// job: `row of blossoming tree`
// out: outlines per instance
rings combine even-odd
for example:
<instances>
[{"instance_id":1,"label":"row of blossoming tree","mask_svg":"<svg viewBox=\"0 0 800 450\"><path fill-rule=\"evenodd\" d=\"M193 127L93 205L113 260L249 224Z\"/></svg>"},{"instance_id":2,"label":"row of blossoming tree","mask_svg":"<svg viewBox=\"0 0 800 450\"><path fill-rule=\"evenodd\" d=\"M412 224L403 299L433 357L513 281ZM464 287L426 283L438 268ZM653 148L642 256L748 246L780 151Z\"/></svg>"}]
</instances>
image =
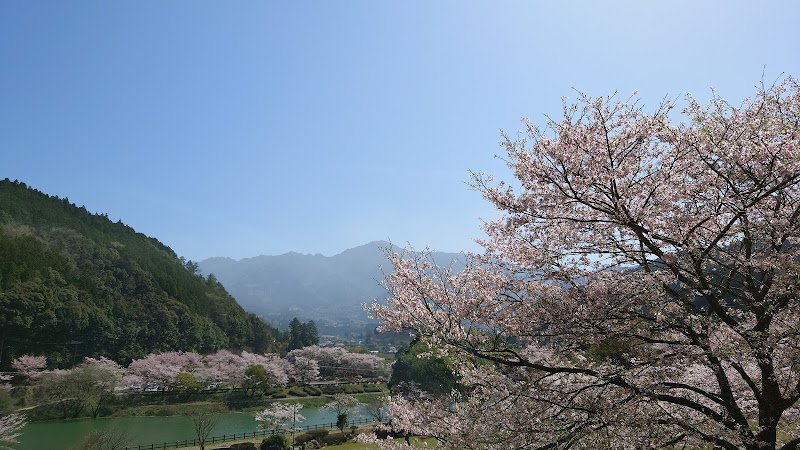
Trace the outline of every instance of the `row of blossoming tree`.
<instances>
[{"instance_id":1,"label":"row of blossoming tree","mask_svg":"<svg viewBox=\"0 0 800 450\"><path fill-rule=\"evenodd\" d=\"M377 356L352 353L340 348L315 347L295 350L284 357L274 354L263 355L244 352L237 354L223 350L213 354L201 355L190 352L169 352L151 355L132 362L125 368L106 358L87 358L74 368L46 370L47 359L40 356L21 356L11 364L15 371L14 385L34 385L35 403L49 403L64 419L89 414L96 418L116 393L164 390L190 392L206 388L231 388L243 391L251 397L262 396L274 388L287 385L291 380L303 383L324 379L348 380L354 369L373 378L380 375L387 369L385 360ZM24 421L19 414L2 417L1 441L6 434L13 440L12 431L18 433ZM4 374L0 388L7 390L12 389L11 376Z\"/></svg>"},{"instance_id":2,"label":"row of blossoming tree","mask_svg":"<svg viewBox=\"0 0 800 450\"><path fill-rule=\"evenodd\" d=\"M40 397L59 408L63 418L77 417L85 411L96 417L105 403L118 391L131 392L154 390L171 390L190 391L211 387L241 388L251 395L263 395L269 388L286 385L291 379L303 382L325 379L352 379L354 374L371 378L385 376L386 360L376 355L352 353L343 348L311 346L291 351L285 358L275 354L234 353L224 350L206 356L191 352L168 352L155 354L133 361L125 368L106 358L87 358L80 364L72 368L47 370L47 359L42 356L22 355L12 363L15 376L20 377L14 384L34 384ZM25 423L23 415L14 413L0 417L0 445L14 443ZM12 390L12 374L1 374L0 389Z\"/></svg>"},{"instance_id":3,"label":"row of blossoming tree","mask_svg":"<svg viewBox=\"0 0 800 450\"><path fill-rule=\"evenodd\" d=\"M285 385L291 379L302 381L314 381L320 379L351 379L355 376L378 377L385 375L386 360L376 355L352 353L341 347L321 347L317 345L291 351L285 358L275 354L257 354L245 352L238 354L223 350L205 356L192 352L167 352L149 355L145 358L134 360L125 368L105 358L96 359L88 358L81 364L69 370L46 370L47 362L46 357L26 355L16 359L11 366L20 374L30 380L51 377L60 377L84 371L90 368L108 373L109 378L118 380L118 389L129 391L184 389L216 387L246 388L252 384L255 378L266 379L271 385Z\"/></svg>"},{"instance_id":4,"label":"row of blossoming tree","mask_svg":"<svg viewBox=\"0 0 800 450\"><path fill-rule=\"evenodd\" d=\"M737 107L714 95L706 107L689 98L681 122L668 102L648 114L635 100L581 97L577 103L565 105L564 116L543 129L526 122L526 134L505 140L509 165L516 179L510 186L476 173L473 183L504 215L485 226L484 253L470 256L467 268L457 273L436 267L429 258L392 254L394 272L387 278L392 299L371 309L391 330L412 329L454 365L463 389L441 398L418 395L390 400L394 427L436 437L444 447L481 449L610 448L656 448L793 449L800 444L800 131L800 89L796 80L787 78L773 86L761 88Z\"/></svg>"}]
</instances>

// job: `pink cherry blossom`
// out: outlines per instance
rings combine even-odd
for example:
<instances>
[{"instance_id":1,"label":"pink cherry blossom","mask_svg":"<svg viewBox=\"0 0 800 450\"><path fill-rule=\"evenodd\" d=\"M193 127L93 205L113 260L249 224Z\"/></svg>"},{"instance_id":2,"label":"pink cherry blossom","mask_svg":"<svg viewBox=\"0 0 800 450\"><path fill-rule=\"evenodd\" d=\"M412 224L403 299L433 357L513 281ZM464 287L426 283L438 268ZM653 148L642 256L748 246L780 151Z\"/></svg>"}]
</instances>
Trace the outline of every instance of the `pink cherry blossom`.
<instances>
[{"instance_id":1,"label":"pink cherry blossom","mask_svg":"<svg viewBox=\"0 0 800 450\"><path fill-rule=\"evenodd\" d=\"M256 413L255 418L258 425L259 429L276 433L285 430L291 430L296 428L296 424L305 420L305 417L299 413L302 406L301 404L292 404L280 402L273 402L270 406L263 410Z\"/></svg>"},{"instance_id":2,"label":"pink cherry blossom","mask_svg":"<svg viewBox=\"0 0 800 450\"><path fill-rule=\"evenodd\" d=\"M433 353L450 361L464 388L445 397L391 397L388 404L395 428L435 437L447 448L657 448L685 445L691 448L791 449L800 443L796 422L800 405L800 124L800 86L788 77L779 84L758 90L754 97L734 107L716 95L706 107L689 97L682 122L672 122L674 105L667 102L649 114L636 104L583 96L576 105L565 105L563 118L542 128L525 121L526 136L504 141L515 180L509 185L475 173L473 184L504 215L485 226L484 253L467 256L467 268L457 273L436 266L426 254L391 254L394 270L385 281L392 296L386 305L374 305L370 311L384 322L383 329L410 330L425 337Z\"/></svg>"},{"instance_id":3,"label":"pink cherry blossom","mask_svg":"<svg viewBox=\"0 0 800 450\"><path fill-rule=\"evenodd\" d=\"M24 376L30 378L34 377L45 369L47 365L47 358L43 356L39 356L23 355L16 359L12 363L12 368L20 373Z\"/></svg>"},{"instance_id":4,"label":"pink cherry blossom","mask_svg":"<svg viewBox=\"0 0 800 450\"><path fill-rule=\"evenodd\" d=\"M122 385L131 390L156 389L165 389L173 386L178 374L182 372L190 373L196 379L205 385L221 384L231 387L240 387L245 379L245 370L252 365L263 365L274 384L286 384L289 378L296 375L296 368L291 362L275 354L260 355L247 352L238 355L226 350L221 350L213 354L203 356L192 352L168 352L149 355L143 359L135 360L125 369Z\"/></svg>"},{"instance_id":5,"label":"pink cherry blossom","mask_svg":"<svg viewBox=\"0 0 800 450\"><path fill-rule=\"evenodd\" d=\"M0 449L6 449L10 450L14 449L10 445L18 442L17 439L20 435L22 430L26 423L25 417L19 414L14 413L0 417Z\"/></svg>"},{"instance_id":6,"label":"pink cherry blossom","mask_svg":"<svg viewBox=\"0 0 800 450\"><path fill-rule=\"evenodd\" d=\"M287 356L291 361L301 358L317 361L320 375L327 377L354 377L358 376L366 378L379 376L383 374L386 368L386 361L377 355L351 352L342 347L324 347L313 345L291 351Z\"/></svg>"}]
</instances>

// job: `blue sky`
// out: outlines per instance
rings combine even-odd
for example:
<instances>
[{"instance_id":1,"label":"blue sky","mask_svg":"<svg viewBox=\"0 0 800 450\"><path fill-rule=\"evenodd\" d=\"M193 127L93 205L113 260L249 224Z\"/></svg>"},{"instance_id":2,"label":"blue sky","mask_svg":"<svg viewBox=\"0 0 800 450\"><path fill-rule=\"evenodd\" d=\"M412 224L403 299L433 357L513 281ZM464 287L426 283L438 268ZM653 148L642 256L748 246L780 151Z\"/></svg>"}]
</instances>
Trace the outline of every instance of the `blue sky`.
<instances>
[{"instance_id":1,"label":"blue sky","mask_svg":"<svg viewBox=\"0 0 800 450\"><path fill-rule=\"evenodd\" d=\"M688 92L707 99L710 85L734 103L753 93L764 71L767 83L784 73L800 77L800 2L606 1L602 2L330 1L255 2L185 1L4 1L0 3L0 178L18 179L49 194L61 196L161 240L183 256L196 260L214 256L244 257L288 252L332 254L379 238L447 251L477 250L481 221L497 217L492 207L466 185L470 169L509 178L509 172L498 158L501 129L515 135L524 116L542 124L545 115L558 116L562 96L575 97L574 88L594 96L637 90L646 108Z\"/></svg>"}]
</instances>

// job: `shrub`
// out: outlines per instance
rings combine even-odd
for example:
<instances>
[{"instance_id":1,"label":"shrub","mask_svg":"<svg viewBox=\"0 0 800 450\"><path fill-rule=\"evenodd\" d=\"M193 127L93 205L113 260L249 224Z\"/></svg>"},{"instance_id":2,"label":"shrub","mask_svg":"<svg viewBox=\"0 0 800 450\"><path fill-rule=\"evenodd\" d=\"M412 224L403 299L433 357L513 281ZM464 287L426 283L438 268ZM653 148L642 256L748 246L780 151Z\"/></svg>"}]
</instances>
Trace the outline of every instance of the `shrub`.
<instances>
[{"instance_id":1,"label":"shrub","mask_svg":"<svg viewBox=\"0 0 800 450\"><path fill-rule=\"evenodd\" d=\"M347 442L349 438L348 435L342 432L335 433L331 433L323 438L322 442L328 445L339 445Z\"/></svg>"},{"instance_id":2,"label":"shrub","mask_svg":"<svg viewBox=\"0 0 800 450\"><path fill-rule=\"evenodd\" d=\"M295 444L303 444L308 442L312 440L315 440L321 443L325 441L324 440L329 433L329 431L325 429L314 429L306 432L295 437Z\"/></svg>"},{"instance_id":3,"label":"shrub","mask_svg":"<svg viewBox=\"0 0 800 450\"><path fill-rule=\"evenodd\" d=\"M381 440L385 440L390 438L394 439L406 437L406 434L402 432L386 430L387 429L378 428L374 430L374 432L377 438Z\"/></svg>"},{"instance_id":4,"label":"shrub","mask_svg":"<svg viewBox=\"0 0 800 450\"><path fill-rule=\"evenodd\" d=\"M331 386L324 386L322 391L326 394L338 394L343 392L343 390L341 386L335 386L329 385Z\"/></svg>"},{"instance_id":5,"label":"shrub","mask_svg":"<svg viewBox=\"0 0 800 450\"><path fill-rule=\"evenodd\" d=\"M298 435L294 437L295 444L300 445L301 445L313 439L308 433L303 433Z\"/></svg>"},{"instance_id":6,"label":"shrub","mask_svg":"<svg viewBox=\"0 0 800 450\"><path fill-rule=\"evenodd\" d=\"M283 435L273 435L266 438L261 442L260 447L261 450L266 450L271 447L277 447L283 449L288 449L290 445L288 436Z\"/></svg>"},{"instance_id":7,"label":"shrub","mask_svg":"<svg viewBox=\"0 0 800 450\"><path fill-rule=\"evenodd\" d=\"M302 434L298 434L298 435L294 437L294 444L297 445L302 445L311 440L311 436L309 436L307 432Z\"/></svg>"},{"instance_id":8,"label":"shrub","mask_svg":"<svg viewBox=\"0 0 800 450\"><path fill-rule=\"evenodd\" d=\"M317 429L313 430L310 430L306 432L295 437L295 444L303 444L312 440L315 440L319 442L323 442L324 438L329 434L329 431L325 429Z\"/></svg>"},{"instance_id":9,"label":"shrub","mask_svg":"<svg viewBox=\"0 0 800 450\"><path fill-rule=\"evenodd\" d=\"M301 387L292 387L288 390L288 394L294 396L300 397L304 397L308 395Z\"/></svg>"},{"instance_id":10,"label":"shrub","mask_svg":"<svg viewBox=\"0 0 800 450\"><path fill-rule=\"evenodd\" d=\"M315 439L319 440L325 437L330 433L329 430L323 429L317 429L313 430L309 430L306 434L308 434L313 438L311 439Z\"/></svg>"},{"instance_id":11,"label":"shrub","mask_svg":"<svg viewBox=\"0 0 800 450\"><path fill-rule=\"evenodd\" d=\"M229 447L229 450L256 450L256 448L255 444L250 442L245 442L247 443L242 443L234 444Z\"/></svg>"},{"instance_id":12,"label":"shrub","mask_svg":"<svg viewBox=\"0 0 800 450\"><path fill-rule=\"evenodd\" d=\"M363 393L364 391L364 386L359 384L350 384L342 386L343 391L347 394Z\"/></svg>"},{"instance_id":13,"label":"shrub","mask_svg":"<svg viewBox=\"0 0 800 450\"><path fill-rule=\"evenodd\" d=\"M322 395L322 391L318 388L313 386L307 385L303 386L303 390L309 395L316 396Z\"/></svg>"}]
</instances>

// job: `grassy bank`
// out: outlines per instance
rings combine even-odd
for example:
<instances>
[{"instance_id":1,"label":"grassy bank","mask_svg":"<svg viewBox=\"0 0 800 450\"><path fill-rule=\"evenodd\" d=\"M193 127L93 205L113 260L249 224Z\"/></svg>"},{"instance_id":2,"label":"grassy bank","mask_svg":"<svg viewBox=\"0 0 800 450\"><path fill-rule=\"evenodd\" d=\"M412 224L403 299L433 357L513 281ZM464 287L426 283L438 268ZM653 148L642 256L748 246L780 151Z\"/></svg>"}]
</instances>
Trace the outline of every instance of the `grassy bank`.
<instances>
[{"instance_id":1,"label":"grassy bank","mask_svg":"<svg viewBox=\"0 0 800 450\"><path fill-rule=\"evenodd\" d=\"M334 450L378 450L377 446L370 444L364 444L351 441L345 443L334 445L327 445L323 448ZM258 449L261 439L241 439L222 443L217 443L212 445L206 444L206 449L213 448L224 448L234 444L250 442L255 443ZM433 438L412 437L410 441L413 446L420 448L429 448L434 446L436 442ZM366 427L360 427L356 433L370 433L374 431L371 425ZM200 450L200 446L186 446L174 450ZM398 441L403 441L403 439L398 439Z\"/></svg>"},{"instance_id":2,"label":"grassy bank","mask_svg":"<svg viewBox=\"0 0 800 450\"><path fill-rule=\"evenodd\" d=\"M284 402L299 403L305 408L319 408L328 403L334 398L331 394L312 397L284 397L276 399L263 399L256 404L241 408L232 409L223 402L198 402L174 404L166 404L144 405L125 408L114 412L111 417L153 416L158 417L184 415L200 412L222 413L235 412L260 411L274 402ZM352 395L360 402L365 403L377 395L381 396L382 392L365 393Z\"/></svg>"},{"instance_id":3,"label":"grassy bank","mask_svg":"<svg viewBox=\"0 0 800 450\"><path fill-rule=\"evenodd\" d=\"M178 391L119 394L109 399L100 407L98 417L166 416L185 415L202 410L217 413L261 410L274 401L289 401L301 404L305 407L320 407L329 402L334 394L343 393L351 395L363 402L372 397L385 391L385 386L373 384L352 384L336 386L304 386L296 385L269 390L266 395L251 397L241 390L219 391L177 392ZM64 420L63 411L59 404L47 404L25 410L29 421ZM84 408L83 413L73 418L91 417L88 408Z\"/></svg>"}]
</instances>

